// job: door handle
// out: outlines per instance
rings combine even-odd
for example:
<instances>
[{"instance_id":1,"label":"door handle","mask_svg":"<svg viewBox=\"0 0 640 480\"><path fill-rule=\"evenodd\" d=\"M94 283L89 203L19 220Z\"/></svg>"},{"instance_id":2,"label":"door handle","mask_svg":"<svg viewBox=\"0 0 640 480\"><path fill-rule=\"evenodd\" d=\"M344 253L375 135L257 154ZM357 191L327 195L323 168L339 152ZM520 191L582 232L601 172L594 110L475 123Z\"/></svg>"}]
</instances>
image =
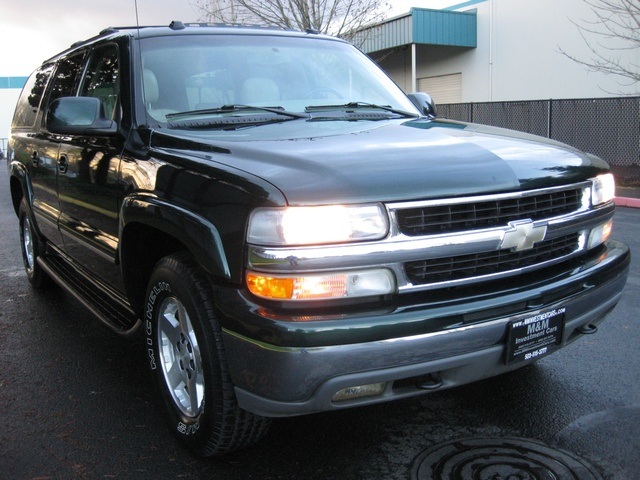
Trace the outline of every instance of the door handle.
<instances>
[{"instance_id":1,"label":"door handle","mask_svg":"<svg viewBox=\"0 0 640 480\"><path fill-rule=\"evenodd\" d=\"M60 174L64 174L67 172L68 168L68 160L66 156L63 155L59 157L58 162L58 169Z\"/></svg>"},{"instance_id":2,"label":"door handle","mask_svg":"<svg viewBox=\"0 0 640 480\"><path fill-rule=\"evenodd\" d=\"M32 154L31 159L32 157L32 163L33 167L37 167L39 163L39 156L37 151L34 151Z\"/></svg>"}]
</instances>

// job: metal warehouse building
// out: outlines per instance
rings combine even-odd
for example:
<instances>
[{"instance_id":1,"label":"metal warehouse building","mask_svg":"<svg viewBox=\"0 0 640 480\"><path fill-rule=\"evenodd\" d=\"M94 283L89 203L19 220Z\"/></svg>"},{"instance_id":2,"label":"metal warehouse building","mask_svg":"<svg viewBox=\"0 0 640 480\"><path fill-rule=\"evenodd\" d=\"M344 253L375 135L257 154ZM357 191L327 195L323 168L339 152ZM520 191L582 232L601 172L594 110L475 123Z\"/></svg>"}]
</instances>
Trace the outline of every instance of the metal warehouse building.
<instances>
[{"instance_id":1,"label":"metal warehouse building","mask_svg":"<svg viewBox=\"0 0 640 480\"><path fill-rule=\"evenodd\" d=\"M359 45L390 74L405 91L429 91L438 104L448 103L608 97L640 93L637 84L630 84L619 77L589 71L586 67L568 58L562 51L589 62L593 56L585 41L591 41L593 45L603 44L603 39L589 36L582 37L577 25L584 25L601 30L601 25L588 25L596 19L591 7L581 0L471 0L440 10L413 8L409 13L391 19L363 31L358 40ZM620 61L640 68L640 49L616 49L624 45L611 38L605 45L597 47L602 55L619 57Z\"/></svg>"}]
</instances>

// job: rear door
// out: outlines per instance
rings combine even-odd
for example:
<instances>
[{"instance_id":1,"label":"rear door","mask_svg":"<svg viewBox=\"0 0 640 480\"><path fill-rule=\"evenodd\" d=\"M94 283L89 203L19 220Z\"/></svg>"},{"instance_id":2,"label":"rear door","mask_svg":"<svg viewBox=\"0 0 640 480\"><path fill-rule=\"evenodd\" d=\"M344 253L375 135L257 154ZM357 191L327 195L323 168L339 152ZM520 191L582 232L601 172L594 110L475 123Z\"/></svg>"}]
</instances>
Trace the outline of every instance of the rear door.
<instances>
[{"instance_id":1,"label":"rear door","mask_svg":"<svg viewBox=\"0 0 640 480\"><path fill-rule=\"evenodd\" d=\"M57 192L59 168L58 164L60 141L60 136L49 133L43 125L43 120L48 104L58 97L74 95L82 72L84 53L80 52L57 62L44 65L30 78L23 91L14 117L13 132L14 151L19 153L21 162L27 166L32 195L31 204L39 231L53 244L62 246L62 240L58 228L58 221L60 213L60 205Z\"/></svg>"},{"instance_id":2,"label":"rear door","mask_svg":"<svg viewBox=\"0 0 640 480\"><path fill-rule=\"evenodd\" d=\"M44 97L46 88L54 69L54 63L43 66L31 76L25 85L18 101L12 124L11 148L15 156L14 160L23 164L26 171L30 196L29 201L33 212L36 218L36 224L39 232L55 243L60 243L60 239L57 224L59 209L57 197L57 170L54 165L57 155L57 145L50 145L46 137L40 130L41 117L39 110Z\"/></svg>"}]
</instances>

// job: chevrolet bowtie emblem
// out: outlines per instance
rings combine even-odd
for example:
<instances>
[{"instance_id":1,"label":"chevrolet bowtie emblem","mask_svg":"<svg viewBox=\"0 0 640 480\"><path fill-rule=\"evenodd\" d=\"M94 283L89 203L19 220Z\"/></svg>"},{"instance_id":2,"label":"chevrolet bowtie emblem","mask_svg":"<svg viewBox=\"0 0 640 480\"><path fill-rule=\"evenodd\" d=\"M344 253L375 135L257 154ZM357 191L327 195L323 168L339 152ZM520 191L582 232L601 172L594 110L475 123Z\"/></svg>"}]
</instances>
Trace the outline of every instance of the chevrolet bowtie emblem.
<instances>
[{"instance_id":1,"label":"chevrolet bowtie emblem","mask_svg":"<svg viewBox=\"0 0 640 480\"><path fill-rule=\"evenodd\" d=\"M535 226L532 220L523 220L519 221L509 222L510 229L506 231L502 240L500 247L502 249L510 249L513 251L520 251L530 249L537 243L545 239L547 227L545 224Z\"/></svg>"}]
</instances>

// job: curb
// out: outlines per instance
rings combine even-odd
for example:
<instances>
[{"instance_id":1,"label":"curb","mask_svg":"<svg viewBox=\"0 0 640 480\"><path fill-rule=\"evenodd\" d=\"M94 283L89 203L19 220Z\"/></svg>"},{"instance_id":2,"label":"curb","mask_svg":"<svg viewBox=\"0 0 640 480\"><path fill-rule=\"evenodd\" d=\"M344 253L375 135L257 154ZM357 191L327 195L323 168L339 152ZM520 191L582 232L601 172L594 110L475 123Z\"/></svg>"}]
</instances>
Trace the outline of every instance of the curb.
<instances>
[{"instance_id":1,"label":"curb","mask_svg":"<svg viewBox=\"0 0 640 480\"><path fill-rule=\"evenodd\" d=\"M617 206L623 207L640 208L640 199L636 198L619 197L615 197L614 202Z\"/></svg>"}]
</instances>

